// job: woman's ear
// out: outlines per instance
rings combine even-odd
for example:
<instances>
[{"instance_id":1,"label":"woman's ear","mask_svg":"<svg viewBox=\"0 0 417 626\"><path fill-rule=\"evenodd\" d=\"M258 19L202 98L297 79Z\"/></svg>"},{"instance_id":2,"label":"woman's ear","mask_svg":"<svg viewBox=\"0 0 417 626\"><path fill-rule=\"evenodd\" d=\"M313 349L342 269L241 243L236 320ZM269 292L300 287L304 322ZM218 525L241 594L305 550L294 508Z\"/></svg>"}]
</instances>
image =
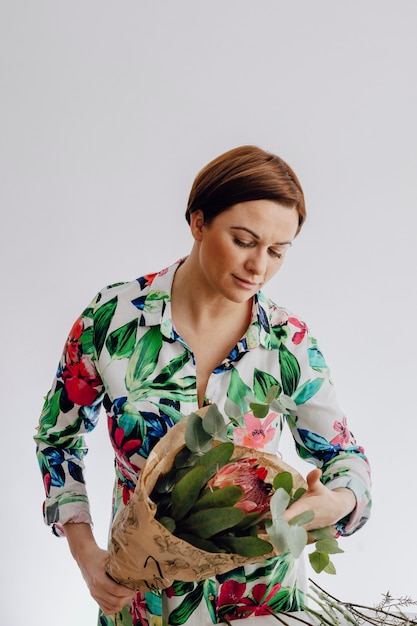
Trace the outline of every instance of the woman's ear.
<instances>
[{"instance_id":1,"label":"woman's ear","mask_svg":"<svg viewBox=\"0 0 417 626\"><path fill-rule=\"evenodd\" d=\"M201 241L203 233L203 229L205 225L204 214L202 210L196 210L191 213L190 218L190 227L191 233L193 237L196 241Z\"/></svg>"}]
</instances>

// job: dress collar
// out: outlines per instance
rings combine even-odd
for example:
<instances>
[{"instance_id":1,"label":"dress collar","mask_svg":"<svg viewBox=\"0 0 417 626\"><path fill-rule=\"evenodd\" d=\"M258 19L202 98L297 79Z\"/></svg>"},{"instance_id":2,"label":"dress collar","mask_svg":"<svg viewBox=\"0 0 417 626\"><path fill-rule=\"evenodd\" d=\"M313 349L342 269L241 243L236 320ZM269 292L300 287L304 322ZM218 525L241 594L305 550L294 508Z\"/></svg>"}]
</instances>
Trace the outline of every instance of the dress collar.
<instances>
[{"instance_id":1,"label":"dress collar","mask_svg":"<svg viewBox=\"0 0 417 626\"><path fill-rule=\"evenodd\" d=\"M141 325L152 326L159 325L164 336L172 340L177 338L172 322L171 303L171 294L173 281L176 270L184 260L180 260L159 272L152 277L148 294L133 301L136 307L141 309L142 313ZM284 310L279 308L260 291L254 296L250 323L243 338L238 344L242 351L246 351L261 346L269 350L276 348L276 339L271 327L276 325L281 326L287 322L288 316Z\"/></svg>"}]
</instances>

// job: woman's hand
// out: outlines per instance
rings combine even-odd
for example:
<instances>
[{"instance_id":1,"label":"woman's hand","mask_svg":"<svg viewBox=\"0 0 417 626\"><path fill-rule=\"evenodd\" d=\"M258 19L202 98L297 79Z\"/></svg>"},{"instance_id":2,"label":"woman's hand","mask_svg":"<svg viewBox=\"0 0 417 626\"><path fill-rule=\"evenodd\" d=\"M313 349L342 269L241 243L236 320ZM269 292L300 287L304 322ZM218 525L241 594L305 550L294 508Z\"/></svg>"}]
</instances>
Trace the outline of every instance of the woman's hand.
<instances>
[{"instance_id":1,"label":"woman's hand","mask_svg":"<svg viewBox=\"0 0 417 626\"><path fill-rule=\"evenodd\" d=\"M325 527L335 524L341 519L350 513L356 507L356 499L352 491L347 488L338 488L332 491L324 485L320 480L322 473L320 469L316 468L309 473L306 478L308 486L307 490L300 499L288 508L285 513L285 517L288 521L299 514L311 509L314 514L314 519L309 523L304 526L307 531Z\"/></svg>"},{"instance_id":2,"label":"woman's hand","mask_svg":"<svg viewBox=\"0 0 417 626\"><path fill-rule=\"evenodd\" d=\"M80 569L89 589L91 595L100 607L104 614L109 615L119 612L122 608L130 603L136 592L122 585L118 584L110 578L106 572L106 564L108 555L107 551L100 548L96 543L89 524L74 524L70 523L64 525L64 530L68 540L71 551Z\"/></svg>"}]
</instances>

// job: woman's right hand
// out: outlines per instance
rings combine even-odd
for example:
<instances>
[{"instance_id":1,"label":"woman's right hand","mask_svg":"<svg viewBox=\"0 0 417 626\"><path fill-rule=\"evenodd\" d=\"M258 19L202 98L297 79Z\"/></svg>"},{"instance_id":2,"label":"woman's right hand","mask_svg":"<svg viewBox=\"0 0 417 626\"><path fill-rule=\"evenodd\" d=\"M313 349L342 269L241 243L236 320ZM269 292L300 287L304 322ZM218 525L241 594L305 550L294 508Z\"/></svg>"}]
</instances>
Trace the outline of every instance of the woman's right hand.
<instances>
[{"instance_id":1,"label":"woman's right hand","mask_svg":"<svg viewBox=\"0 0 417 626\"><path fill-rule=\"evenodd\" d=\"M64 530L67 537L71 552L77 563L89 589L91 595L100 607L104 614L109 615L119 612L124 606L129 605L136 592L112 580L106 571L106 564L109 552L100 548L95 541L89 524L68 523L64 525Z\"/></svg>"}]
</instances>

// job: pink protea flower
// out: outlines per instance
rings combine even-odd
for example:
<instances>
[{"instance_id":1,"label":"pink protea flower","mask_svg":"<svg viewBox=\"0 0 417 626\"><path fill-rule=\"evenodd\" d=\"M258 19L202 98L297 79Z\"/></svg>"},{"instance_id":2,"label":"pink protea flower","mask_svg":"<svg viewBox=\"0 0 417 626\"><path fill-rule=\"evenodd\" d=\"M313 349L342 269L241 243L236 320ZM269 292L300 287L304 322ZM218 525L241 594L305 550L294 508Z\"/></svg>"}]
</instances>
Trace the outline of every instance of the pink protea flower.
<instances>
[{"instance_id":1,"label":"pink protea flower","mask_svg":"<svg viewBox=\"0 0 417 626\"><path fill-rule=\"evenodd\" d=\"M247 513L252 512L265 513L269 508L269 502L271 495L271 485L265 482L267 471L264 467L258 465L258 459L254 458L241 458L222 467L212 479L207 484L208 487L216 487L220 488L232 485L240 486L244 491L244 493L239 501L234 505Z\"/></svg>"}]
</instances>

